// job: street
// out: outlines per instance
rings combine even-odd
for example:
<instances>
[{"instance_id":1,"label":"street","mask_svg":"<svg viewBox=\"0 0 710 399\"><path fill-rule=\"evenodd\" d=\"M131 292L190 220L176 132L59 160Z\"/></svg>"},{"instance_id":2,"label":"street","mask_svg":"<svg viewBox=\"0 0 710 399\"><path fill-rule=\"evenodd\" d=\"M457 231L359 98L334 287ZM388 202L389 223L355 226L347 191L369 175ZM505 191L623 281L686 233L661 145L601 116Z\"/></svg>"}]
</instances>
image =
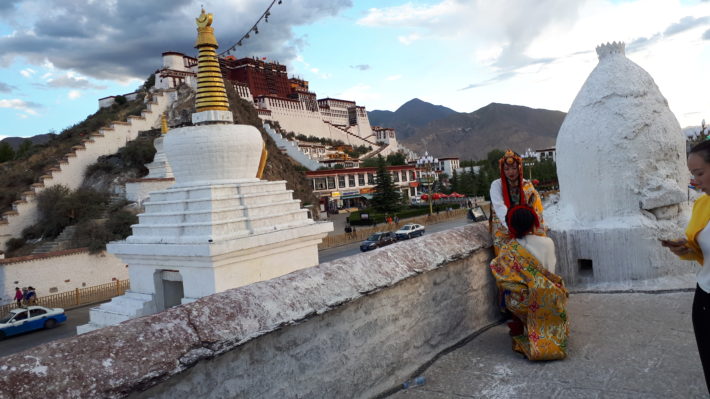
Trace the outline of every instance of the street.
<instances>
[{"instance_id":1,"label":"street","mask_svg":"<svg viewBox=\"0 0 710 399\"><path fill-rule=\"evenodd\" d=\"M320 263L328 262L343 257L361 253L359 248L361 241L356 242L341 246L327 249L319 251L319 259ZM429 234L457 227L462 226L468 223L466 217L461 217L460 219L456 219L432 225L425 226L426 232L422 237L413 238L416 240L426 240L427 233Z\"/></svg>"},{"instance_id":2,"label":"street","mask_svg":"<svg viewBox=\"0 0 710 399\"><path fill-rule=\"evenodd\" d=\"M0 358L8 355L26 350L38 345L59 339L74 336L76 335L76 326L88 323L89 319L89 310L100 304L93 304L67 311L67 321L50 330L40 330L6 338L6 339L0 342ZM360 253L359 246L361 242L358 241L353 243L337 247L319 251L319 259L320 263L328 262L340 258ZM427 232L421 237L414 238L414 240L426 240L427 235L433 233L465 225L468 219L462 218L436 224L425 226Z\"/></svg>"},{"instance_id":3,"label":"street","mask_svg":"<svg viewBox=\"0 0 710 399\"><path fill-rule=\"evenodd\" d=\"M8 337L4 340L0 341L0 357L6 356L29 349L40 344L76 335L76 326L88 323L89 319L89 310L93 307L99 306L99 304L93 304L66 311L67 321L50 330L44 329Z\"/></svg>"}]
</instances>

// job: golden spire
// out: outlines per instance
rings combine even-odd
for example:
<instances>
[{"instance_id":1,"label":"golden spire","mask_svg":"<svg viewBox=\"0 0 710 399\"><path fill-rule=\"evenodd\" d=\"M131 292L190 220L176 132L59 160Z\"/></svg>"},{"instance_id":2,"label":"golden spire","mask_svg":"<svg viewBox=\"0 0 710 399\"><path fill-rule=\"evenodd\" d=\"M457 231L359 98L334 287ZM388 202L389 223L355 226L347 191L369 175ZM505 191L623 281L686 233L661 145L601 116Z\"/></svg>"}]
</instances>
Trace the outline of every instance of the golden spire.
<instances>
[{"instance_id":1,"label":"golden spire","mask_svg":"<svg viewBox=\"0 0 710 399\"><path fill-rule=\"evenodd\" d=\"M161 115L161 132L163 135L167 133L168 131L167 116L165 112Z\"/></svg>"},{"instance_id":2,"label":"golden spire","mask_svg":"<svg viewBox=\"0 0 710 399\"><path fill-rule=\"evenodd\" d=\"M196 105L196 112L209 111L207 110L225 111L229 111L229 105L216 51L218 44L214 34L214 30L211 26L213 19L213 13L206 14L203 8L200 16L196 19L198 35L195 46L199 51L198 60L197 86Z\"/></svg>"}]
</instances>

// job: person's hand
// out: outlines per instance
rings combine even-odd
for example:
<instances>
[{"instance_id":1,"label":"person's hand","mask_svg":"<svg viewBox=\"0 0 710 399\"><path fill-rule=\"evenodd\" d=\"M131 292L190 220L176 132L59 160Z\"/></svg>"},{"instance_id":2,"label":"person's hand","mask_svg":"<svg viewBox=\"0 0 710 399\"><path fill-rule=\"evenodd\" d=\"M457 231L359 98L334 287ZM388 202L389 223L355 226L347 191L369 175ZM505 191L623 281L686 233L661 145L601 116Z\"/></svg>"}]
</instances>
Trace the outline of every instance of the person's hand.
<instances>
[{"instance_id":1,"label":"person's hand","mask_svg":"<svg viewBox=\"0 0 710 399\"><path fill-rule=\"evenodd\" d=\"M677 240L661 240L661 245L668 248L673 253L678 256L682 256L688 254L693 251L687 245L687 239L679 239Z\"/></svg>"}]
</instances>

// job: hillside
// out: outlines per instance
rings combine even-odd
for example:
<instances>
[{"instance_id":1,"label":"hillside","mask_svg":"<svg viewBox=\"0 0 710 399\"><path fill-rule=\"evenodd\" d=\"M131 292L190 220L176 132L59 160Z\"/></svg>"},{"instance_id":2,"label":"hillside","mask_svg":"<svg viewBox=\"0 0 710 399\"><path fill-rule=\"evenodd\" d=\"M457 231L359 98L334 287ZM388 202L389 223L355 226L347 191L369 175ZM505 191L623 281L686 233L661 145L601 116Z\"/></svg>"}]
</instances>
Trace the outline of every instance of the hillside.
<instances>
[{"instance_id":1,"label":"hillside","mask_svg":"<svg viewBox=\"0 0 710 399\"><path fill-rule=\"evenodd\" d=\"M441 118L432 119L424 125L415 128L414 123L422 118L413 118L409 125L411 130L404 134L397 131L399 140L412 150L422 153L426 150L439 157L458 157L462 159L483 159L490 150L511 148L520 153L530 148L539 149L555 145L557 134L566 114L562 112L504 104L492 103L471 113L460 113L454 112ZM407 124L403 118L398 123ZM427 106L419 105L423 109Z\"/></svg>"},{"instance_id":2,"label":"hillside","mask_svg":"<svg viewBox=\"0 0 710 399\"><path fill-rule=\"evenodd\" d=\"M393 128L397 131L398 141L409 137L415 134L417 129L422 127L433 121L457 113L455 111L440 105L434 105L416 98L402 105L395 112L376 110L368 112L368 117L372 126L381 126Z\"/></svg>"},{"instance_id":3,"label":"hillside","mask_svg":"<svg viewBox=\"0 0 710 399\"><path fill-rule=\"evenodd\" d=\"M45 134L41 134L30 137L7 137L1 140L0 139L0 143L8 143L14 150L18 150L20 146L25 140L29 140L34 145L41 145L45 144L55 138L57 134L50 133Z\"/></svg>"}]
</instances>

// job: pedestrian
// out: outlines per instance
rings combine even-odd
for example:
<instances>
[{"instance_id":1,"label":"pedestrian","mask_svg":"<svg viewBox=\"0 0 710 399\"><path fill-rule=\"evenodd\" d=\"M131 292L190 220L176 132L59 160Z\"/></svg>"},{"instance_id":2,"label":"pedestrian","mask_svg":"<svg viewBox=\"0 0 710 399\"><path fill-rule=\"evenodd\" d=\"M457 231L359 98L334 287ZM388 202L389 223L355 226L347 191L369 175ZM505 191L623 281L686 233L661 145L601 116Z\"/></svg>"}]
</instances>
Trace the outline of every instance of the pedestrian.
<instances>
[{"instance_id":1,"label":"pedestrian","mask_svg":"<svg viewBox=\"0 0 710 399\"><path fill-rule=\"evenodd\" d=\"M22 301L24 297L24 295L22 291L19 287L16 287L15 296L16 297L14 297L17 303L17 307L21 307L22 305Z\"/></svg>"},{"instance_id":2,"label":"pedestrian","mask_svg":"<svg viewBox=\"0 0 710 399\"><path fill-rule=\"evenodd\" d=\"M34 287L30 286L29 285L27 295L27 299L28 305L34 305L36 302L36 292Z\"/></svg>"},{"instance_id":3,"label":"pedestrian","mask_svg":"<svg viewBox=\"0 0 710 399\"><path fill-rule=\"evenodd\" d=\"M397 224L399 224L400 219L399 218L396 214L394 218L394 223Z\"/></svg>"},{"instance_id":4,"label":"pedestrian","mask_svg":"<svg viewBox=\"0 0 710 399\"><path fill-rule=\"evenodd\" d=\"M688 168L695 179L699 189L704 192L694 203L692 213L685 232L686 237L674 240L661 240L661 245L667 248L676 255L685 260L695 260L702 266L704 265L705 254L710 248L710 198L710 141L704 141L690 149L687 161ZM710 393L710 267L701 267L697 275L697 283L692 308L692 322L699 354L704 373L706 385Z\"/></svg>"},{"instance_id":5,"label":"pedestrian","mask_svg":"<svg viewBox=\"0 0 710 399\"><path fill-rule=\"evenodd\" d=\"M352 233L352 227L350 225L346 225L344 229L345 234L347 238L351 237Z\"/></svg>"}]
</instances>

